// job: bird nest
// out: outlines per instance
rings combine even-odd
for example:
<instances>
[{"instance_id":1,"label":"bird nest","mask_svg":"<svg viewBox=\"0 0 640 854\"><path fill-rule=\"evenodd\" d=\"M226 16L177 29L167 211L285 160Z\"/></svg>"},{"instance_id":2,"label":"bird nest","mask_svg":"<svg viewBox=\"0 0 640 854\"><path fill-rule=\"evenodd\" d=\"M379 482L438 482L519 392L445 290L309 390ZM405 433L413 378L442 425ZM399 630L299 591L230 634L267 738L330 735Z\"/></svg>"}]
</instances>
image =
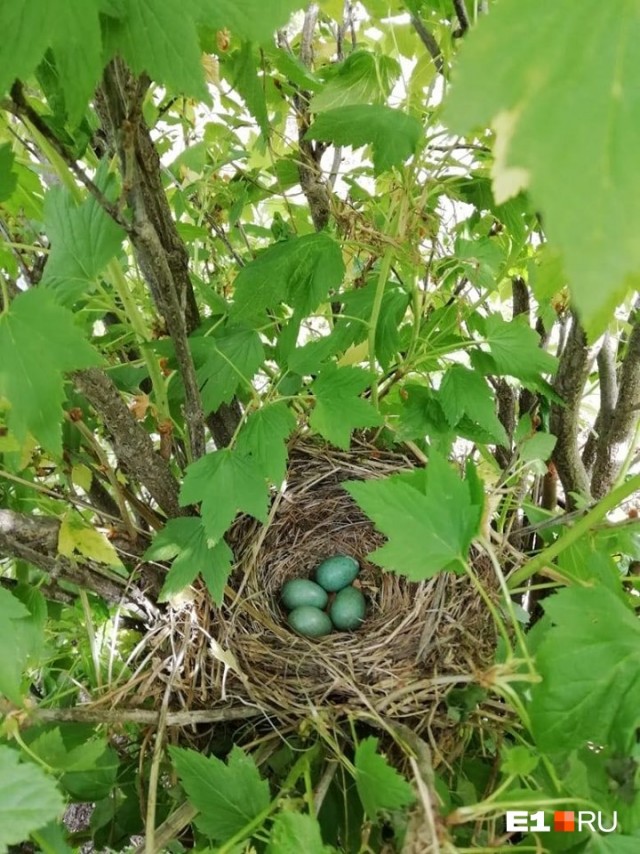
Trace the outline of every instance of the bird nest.
<instances>
[{"instance_id":1,"label":"bird nest","mask_svg":"<svg viewBox=\"0 0 640 854\"><path fill-rule=\"evenodd\" d=\"M248 517L239 518L227 537L237 559L222 608L214 606L203 587L195 592L193 600L171 615L171 624L155 628L154 652L145 657L157 666L138 669L135 680L138 696L155 692L159 701L167 681L172 679L173 708L207 709L241 703L294 723L318 709L400 721L409 719L413 728L432 727L437 716L452 724L443 701L451 690L478 680L494 656L495 630L487 609L468 576L445 572L419 584L380 569L367 557L385 540L344 489L344 481L381 478L415 465L407 456L358 444L348 453L301 441L291 450L286 486L274 497L267 525ZM288 626L280 598L281 587L289 578L308 577L324 558L336 554L352 555L360 564L358 583L367 600L366 620L356 632L335 632L318 640L298 636ZM475 574L492 597L492 570L474 557ZM170 649L173 655L162 658L160 648Z\"/></svg>"}]
</instances>

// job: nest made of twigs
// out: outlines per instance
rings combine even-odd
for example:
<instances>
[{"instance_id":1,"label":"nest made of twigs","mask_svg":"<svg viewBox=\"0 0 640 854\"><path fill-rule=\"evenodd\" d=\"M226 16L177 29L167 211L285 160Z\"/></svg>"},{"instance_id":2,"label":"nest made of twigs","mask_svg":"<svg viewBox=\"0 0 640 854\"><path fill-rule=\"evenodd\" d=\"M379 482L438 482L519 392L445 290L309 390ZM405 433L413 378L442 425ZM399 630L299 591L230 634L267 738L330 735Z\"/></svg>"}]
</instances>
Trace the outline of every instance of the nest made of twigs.
<instances>
[{"instance_id":1,"label":"nest made of twigs","mask_svg":"<svg viewBox=\"0 0 640 854\"><path fill-rule=\"evenodd\" d=\"M488 613L468 578L447 573L418 584L379 568L367 556L385 541L343 487L345 481L382 477L413 466L410 458L358 444L348 454L312 444L299 444L292 450L285 490L277 497L266 528L250 519L239 520L229 537L238 562L232 582L237 592L234 604L223 611L223 646L234 653L252 699L268 706L305 714L313 707L329 705L335 708L368 710L395 719L428 712L463 673L468 678L486 665L493 652L494 628ZM352 555L360 564L358 583L368 603L365 621L356 632L336 632L319 640L300 637L289 629L279 595L285 580L311 576L315 567L326 557L336 554Z\"/></svg>"},{"instance_id":2,"label":"nest made of twigs","mask_svg":"<svg viewBox=\"0 0 640 854\"><path fill-rule=\"evenodd\" d=\"M336 712L357 712L393 720L410 719L413 727L432 726L436 715L447 717L443 701L450 690L475 680L492 659L496 634L486 606L467 576L445 572L419 584L378 568L367 556L385 541L343 487L345 481L384 477L415 465L408 456L358 444L347 453L309 442L298 442L291 450L285 488L275 496L266 526L247 516L237 520L228 538L237 560L224 606L216 609L203 587L183 613L172 617L171 642L174 660L178 650L181 665L172 671L176 700L172 705L190 709L207 708L237 702L250 704L292 722L319 708ZM282 585L290 578L309 577L320 561L334 554L352 555L361 564L358 582L367 600L367 613L362 627L352 632L335 632L322 639L306 639L289 629L280 599ZM163 689L157 678L163 667L156 667L154 679L138 677L138 689L143 695ZM476 573L490 591L492 574L479 557L474 559ZM161 639L167 649L167 628L156 632L156 662Z\"/></svg>"}]
</instances>

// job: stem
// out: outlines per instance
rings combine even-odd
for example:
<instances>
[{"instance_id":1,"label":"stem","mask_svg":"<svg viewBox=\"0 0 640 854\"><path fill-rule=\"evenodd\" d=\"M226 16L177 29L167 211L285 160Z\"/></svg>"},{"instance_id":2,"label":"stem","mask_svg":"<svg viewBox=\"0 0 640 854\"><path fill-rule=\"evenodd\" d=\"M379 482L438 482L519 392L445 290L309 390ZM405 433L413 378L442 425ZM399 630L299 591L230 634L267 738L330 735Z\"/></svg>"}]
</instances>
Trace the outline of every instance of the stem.
<instances>
[{"instance_id":1,"label":"stem","mask_svg":"<svg viewBox=\"0 0 640 854\"><path fill-rule=\"evenodd\" d=\"M84 589L79 589L79 595L85 620L85 625L88 637L95 673L96 681L96 685L99 690L102 686L102 681L99 652L97 646L97 642L91 609L87 593Z\"/></svg>"},{"instance_id":2,"label":"stem","mask_svg":"<svg viewBox=\"0 0 640 854\"><path fill-rule=\"evenodd\" d=\"M121 514L123 522L134 542L136 538L136 526L122 494L120 485L115 472L104 450L95 437L94 433L87 426L83 421L75 421L74 424L87 443L93 450L97 457L105 473L114 492L114 499L117 504Z\"/></svg>"},{"instance_id":3,"label":"stem","mask_svg":"<svg viewBox=\"0 0 640 854\"><path fill-rule=\"evenodd\" d=\"M17 731L12 733L12 737L19 745L24 752L38 765L47 773L52 775L55 773L55 769L47 763L39 756L31 750L27 744L23 740Z\"/></svg>"},{"instance_id":4,"label":"stem","mask_svg":"<svg viewBox=\"0 0 640 854\"><path fill-rule=\"evenodd\" d=\"M462 560L465 571L471 582L480 595L493 619L499 633L502 637L507 647L512 654L509 634L500 615L498 610L492 601L490 597L477 577L468 561Z\"/></svg>"},{"instance_id":5,"label":"stem","mask_svg":"<svg viewBox=\"0 0 640 854\"><path fill-rule=\"evenodd\" d=\"M634 492L640 490L640 475L636 475L616 488L597 504L571 528L566 531L561 537L513 573L508 580L508 585L510 589L518 586L541 570L567 548L584 536L596 522L600 521L605 515L614 509L628 496Z\"/></svg>"},{"instance_id":6,"label":"stem","mask_svg":"<svg viewBox=\"0 0 640 854\"><path fill-rule=\"evenodd\" d=\"M114 286L123 305L134 332L141 341L148 343L151 339L151 335L135 300L130 293L128 285L119 262L113 259L108 266L108 271ZM160 369L157 359L147 347L142 347L142 353L154 390L159 423L170 419L168 400L164 378Z\"/></svg>"},{"instance_id":7,"label":"stem","mask_svg":"<svg viewBox=\"0 0 640 854\"><path fill-rule=\"evenodd\" d=\"M230 854L237 844L250 837L264 823L271 813L275 811L278 807L277 801L274 801L223 845L217 849L217 854Z\"/></svg>"},{"instance_id":8,"label":"stem","mask_svg":"<svg viewBox=\"0 0 640 854\"><path fill-rule=\"evenodd\" d=\"M4 276L0 276L0 293L2 304L2 308L0 312L0 316L8 313L9 307L9 295L7 285Z\"/></svg>"},{"instance_id":9,"label":"stem","mask_svg":"<svg viewBox=\"0 0 640 854\"><path fill-rule=\"evenodd\" d=\"M637 446L640 439L640 420L638 420L635 429L634 434L627 453L620 470L615 485L617 487L623 483L634 460Z\"/></svg>"},{"instance_id":10,"label":"stem","mask_svg":"<svg viewBox=\"0 0 640 854\"><path fill-rule=\"evenodd\" d=\"M81 189L77 184L71 172L69 167L63 158L47 138L24 116L23 121L36 141L42 152L53 167L57 176L68 191L76 203L80 203L83 197Z\"/></svg>"},{"instance_id":11,"label":"stem","mask_svg":"<svg viewBox=\"0 0 640 854\"><path fill-rule=\"evenodd\" d=\"M511 620L513 631L520 648L520 653L524 658L531 674L536 674L535 666L532 659L529 654L523 633L515 613L513 606L513 602L499 562L490 542L486 538L481 538L480 541L484 550L491 562L502 592L504 599L504 606L508 613Z\"/></svg>"},{"instance_id":12,"label":"stem","mask_svg":"<svg viewBox=\"0 0 640 854\"><path fill-rule=\"evenodd\" d=\"M384 254L380 268L369 325L368 340L368 345L370 366L370 370L372 378L371 387L372 404L377 407L378 403L378 384L375 355L375 345L376 331L386 284L388 279L393 259L394 253L392 249L388 248Z\"/></svg>"}]
</instances>

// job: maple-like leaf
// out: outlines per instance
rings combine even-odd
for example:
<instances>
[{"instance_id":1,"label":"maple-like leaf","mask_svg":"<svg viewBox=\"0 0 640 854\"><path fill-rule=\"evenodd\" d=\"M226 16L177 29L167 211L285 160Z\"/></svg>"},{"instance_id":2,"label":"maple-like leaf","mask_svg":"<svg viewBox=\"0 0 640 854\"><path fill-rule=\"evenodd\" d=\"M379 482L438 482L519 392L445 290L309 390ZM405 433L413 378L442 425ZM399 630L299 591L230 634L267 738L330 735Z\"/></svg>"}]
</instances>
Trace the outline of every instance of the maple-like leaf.
<instances>
[{"instance_id":1,"label":"maple-like leaf","mask_svg":"<svg viewBox=\"0 0 640 854\"><path fill-rule=\"evenodd\" d=\"M46 194L44 206L45 225L52 247L44 272L43 284L54 288L57 298L66 305L71 305L78 297L86 292L88 287L120 248L125 233L105 212L95 198L89 197L78 205L67 189L55 186Z\"/></svg>"},{"instance_id":2,"label":"maple-like leaf","mask_svg":"<svg viewBox=\"0 0 640 854\"><path fill-rule=\"evenodd\" d=\"M286 441L296 425L295 417L284 401L280 401L261 408L249 416L238 436L236 447L238 451L256 460L265 476L277 486L281 483L285 475L287 456Z\"/></svg>"},{"instance_id":3,"label":"maple-like leaf","mask_svg":"<svg viewBox=\"0 0 640 854\"><path fill-rule=\"evenodd\" d=\"M335 108L319 114L305 136L309 139L331 142L337 145L348 145L357 148L367 144L372 145L374 173L379 174L395 166L399 166L414 154L422 134L421 124L416 118L404 112L383 105L367 104L359 104Z\"/></svg>"},{"instance_id":4,"label":"maple-like leaf","mask_svg":"<svg viewBox=\"0 0 640 854\"><path fill-rule=\"evenodd\" d=\"M65 802L53 778L32 762L20 762L20 753L4 745L0 745L0 851L7 851L9 846L23 842L31 833L38 830L53 819L60 819L65 808Z\"/></svg>"},{"instance_id":5,"label":"maple-like leaf","mask_svg":"<svg viewBox=\"0 0 640 854\"><path fill-rule=\"evenodd\" d=\"M391 90L401 71L399 63L393 58L362 49L358 49L353 52L335 69L328 68L331 75L321 91L314 96L309 106L311 112L316 113L348 105L383 103L389 95Z\"/></svg>"},{"instance_id":6,"label":"maple-like leaf","mask_svg":"<svg viewBox=\"0 0 640 854\"><path fill-rule=\"evenodd\" d=\"M277 30L285 25L292 13L304 7L304 3L299 0L271 0L267 3L262 0L216 0L215 4L208 4L203 0L203 6L207 14L206 21L218 29L229 29L235 37L252 42L260 43L269 42Z\"/></svg>"},{"instance_id":7,"label":"maple-like leaf","mask_svg":"<svg viewBox=\"0 0 640 854\"><path fill-rule=\"evenodd\" d=\"M383 418L374 407L359 396L370 383L370 376L365 370L355 367L344 367L338 368L330 362L321 372L311 386L316 402L309 420L311 426L327 440L338 447L345 449L349 447L351 434L354 429L380 425Z\"/></svg>"},{"instance_id":8,"label":"maple-like leaf","mask_svg":"<svg viewBox=\"0 0 640 854\"><path fill-rule=\"evenodd\" d=\"M172 566L165 579L158 601L165 601L190 585L198 574L202 575L213 599L216 604L221 604L225 587L233 562L233 553L223 538L210 547L201 519L193 517L182 517L169 520L163 529L157 533L145 554L145 559L162 560L173 560Z\"/></svg>"},{"instance_id":9,"label":"maple-like leaf","mask_svg":"<svg viewBox=\"0 0 640 854\"><path fill-rule=\"evenodd\" d=\"M426 470L417 470L409 476L401 474L381 479L347 483L347 490L387 539L387 543L370 555L370 559L379 565L416 581L429 578L453 562L465 560L472 540L478 532L482 508L476 493L475 484L462 480L444 458L432 450Z\"/></svg>"},{"instance_id":10,"label":"maple-like leaf","mask_svg":"<svg viewBox=\"0 0 640 854\"><path fill-rule=\"evenodd\" d=\"M92 560L117 568L123 568L122 564L114 547L109 541L105 535L86 523L80 514L70 510L64 516L61 522L58 535L58 550L60 554L71 557L77 552Z\"/></svg>"},{"instance_id":11,"label":"maple-like leaf","mask_svg":"<svg viewBox=\"0 0 640 854\"><path fill-rule=\"evenodd\" d=\"M506 432L497 415L494 397L485 380L481 375L460 365L455 365L446 372L439 390L438 399L449 425L453 428L459 424L464 415L471 420L489 433L495 443L504 445L508 443Z\"/></svg>"},{"instance_id":12,"label":"maple-like leaf","mask_svg":"<svg viewBox=\"0 0 640 854\"><path fill-rule=\"evenodd\" d=\"M264 350L259 335L253 330L236 327L231 327L218 336L199 336L190 338L190 344L197 366L197 378L200 385L203 405L206 413L217 411L222 403L228 403L241 385L250 385L252 379L264 359Z\"/></svg>"},{"instance_id":13,"label":"maple-like leaf","mask_svg":"<svg viewBox=\"0 0 640 854\"><path fill-rule=\"evenodd\" d=\"M173 92L185 94L209 103L210 96L206 88L196 23L204 15L201 0L184 0L181 4L151 0L124 0L120 5L121 15L105 18L103 31L107 51L120 53L136 73L148 73L156 81L166 84Z\"/></svg>"},{"instance_id":14,"label":"maple-like leaf","mask_svg":"<svg viewBox=\"0 0 640 854\"><path fill-rule=\"evenodd\" d=\"M235 280L233 313L240 318L252 317L268 308L273 308L284 301L303 314L313 311L327 296L331 288L335 288L341 283L345 270L340 247L327 233L321 232L277 243L266 249L255 259L242 268Z\"/></svg>"},{"instance_id":15,"label":"maple-like leaf","mask_svg":"<svg viewBox=\"0 0 640 854\"><path fill-rule=\"evenodd\" d=\"M545 599L544 610L553 623L536 652L536 662L542 681L532 687L531 722L538 747L549 752L564 752L591 742L625 752L635 743L635 732L640 722L640 625L636 615L610 590L599 584L595 587L572 587Z\"/></svg>"},{"instance_id":16,"label":"maple-like leaf","mask_svg":"<svg viewBox=\"0 0 640 854\"><path fill-rule=\"evenodd\" d=\"M478 360L478 366L487 366L488 372L500 375L512 375L525 381L538 379L544 373L554 373L558 364L557 358L541 348L539 335L522 319L517 318L508 322L497 314L493 314L483 320L485 336L483 341L489 346L490 354L480 351L472 352L472 362L478 356L483 358Z\"/></svg>"},{"instance_id":17,"label":"maple-like leaf","mask_svg":"<svg viewBox=\"0 0 640 854\"><path fill-rule=\"evenodd\" d=\"M103 64L102 43L98 0L17 0L17 2L0 4L0 30L2 37L0 44L0 96L7 91L15 79L27 79L33 72L48 48L52 48L65 100L65 106L72 124L79 121L99 79Z\"/></svg>"},{"instance_id":18,"label":"maple-like leaf","mask_svg":"<svg viewBox=\"0 0 640 854\"><path fill-rule=\"evenodd\" d=\"M59 457L62 451L61 434L62 405L64 400L64 374L69 371L97 365L101 362L99 355L88 343L74 321L73 315L55 302L53 296L44 289L34 289L18 295L11 303L9 310L0 317L0 395L8 400L10 407L7 417L10 429L21 442L29 432L47 450Z\"/></svg>"},{"instance_id":19,"label":"maple-like leaf","mask_svg":"<svg viewBox=\"0 0 640 854\"><path fill-rule=\"evenodd\" d=\"M318 854L332 854L336 849L324 845L319 824L316 818L299 812L287 811L279 814L276 818L273 825L266 854Z\"/></svg>"},{"instance_id":20,"label":"maple-like leaf","mask_svg":"<svg viewBox=\"0 0 640 854\"><path fill-rule=\"evenodd\" d=\"M196 751L173 747L169 751L189 800L201 812L196 821L202 832L216 841L223 842L240 832L268 807L270 800L268 781L261 779L254 760L235 745L231 751L226 764L214 756L207 757Z\"/></svg>"},{"instance_id":21,"label":"maple-like leaf","mask_svg":"<svg viewBox=\"0 0 640 854\"><path fill-rule=\"evenodd\" d=\"M233 449L223 449L206 455L189 466L181 489L180 500L183 506L201 503L201 513L207 538L213 543L217 543L232 523L238 512L244 512L262 521L266 521L268 493L266 478L257 462Z\"/></svg>"},{"instance_id":22,"label":"maple-like leaf","mask_svg":"<svg viewBox=\"0 0 640 854\"><path fill-rule=\"evenodd\" d=\"M395 810L405 807L414 802L415 796L410 784L390 765L384 757L377 752L378 744L378 738L369 737L360 742L356 750L354 759L356 787L366 813L371 820L375 820L378 812L385 810Z\"/></svg>"}]
</instances>

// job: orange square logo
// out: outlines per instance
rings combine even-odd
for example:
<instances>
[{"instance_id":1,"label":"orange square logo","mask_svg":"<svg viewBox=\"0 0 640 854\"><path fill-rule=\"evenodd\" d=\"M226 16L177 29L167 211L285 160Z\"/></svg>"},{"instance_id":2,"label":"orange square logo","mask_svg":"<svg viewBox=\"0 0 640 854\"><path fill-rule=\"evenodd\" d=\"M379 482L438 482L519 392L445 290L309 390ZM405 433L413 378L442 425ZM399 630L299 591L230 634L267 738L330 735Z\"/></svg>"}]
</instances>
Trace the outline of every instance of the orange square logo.
<instances>
[{"instance_id":1,"label":"orange square logo","mask_svg":"<svg viewBox=\"0 0 640 854\"><path fill-rule=\"evenodd\" d=\"M561 832L571 832L575 830L575 826L574 811L556 811L554 814L554 830Z\"/></svg>"}]
</instances>

